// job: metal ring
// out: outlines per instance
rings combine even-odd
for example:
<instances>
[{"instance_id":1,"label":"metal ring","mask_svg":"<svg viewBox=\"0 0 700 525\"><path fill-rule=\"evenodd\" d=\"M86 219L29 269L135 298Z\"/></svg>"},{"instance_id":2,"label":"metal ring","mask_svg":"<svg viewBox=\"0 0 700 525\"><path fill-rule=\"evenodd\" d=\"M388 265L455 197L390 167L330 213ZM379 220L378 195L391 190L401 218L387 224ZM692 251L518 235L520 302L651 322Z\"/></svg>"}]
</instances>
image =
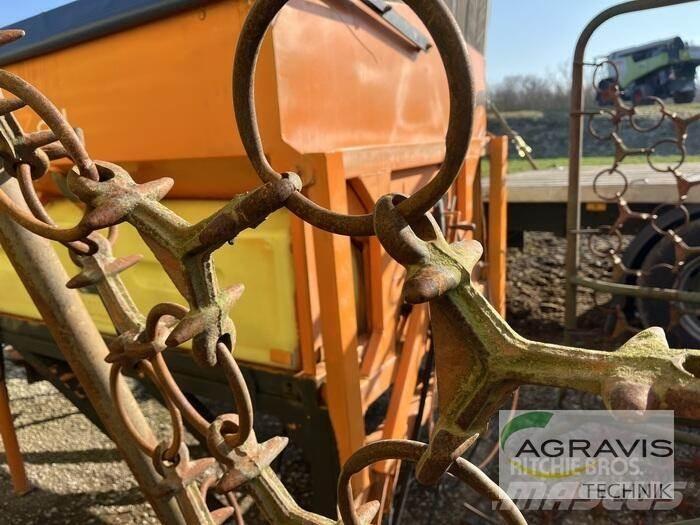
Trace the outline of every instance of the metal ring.
<instances>
[{"instance_id":1,"label":"metal ring","mask_svg":"<svg viewBox=\"0 0 700 525\"><path fill-rule=\"evenodd\" d=\"M177 458L180 447L183 442L184 428L181 412L165 390L151 362L143 360L137 366L142 367L146 374L163 398L166 407L171 417L172 431L172 436L170 445L162 451L162 458L168 461L177 463Z\"/></svg>"},{"instance_id":2,"label":"metal ring","mask_svg":"<svg viewBox=\"0 0 700 525\"><path fill-rule=\"evenodd\" d=\"M202 436L206 436L210 424L192 405L186 397L173 377L161 352L157 352L150 363L163 391L164 396L171 400L183 416ZM143 334L146 341L154 341L157 336L157 326L163 316L169 316L178 319L184 318L189 310L183 306L173 303L160 303L152 308L149 312Z\"/></svg>"},{"instance_id":3,"label":"metal ring","mask_svg":"<svg viewBox=\"0 0 700 525\"><path fill-rule=\"evenodd\" d=\"M157 353L152 362L154 370L168 396L181 412L183 416L201 436L206 436L210 424L192 405L186 397L173 377L161 353Z\"/></svg>"},{"instance_id":4,"label":"metal ring","mask_svg":"<svg viewBox=\"0 0 700 525\"><path fill-rule=\"evenodd\" d=\"M674 265L667 263L658 263L643 271L642 272L642 276L646 276L646 277L650 276L657 271L662 269L670 272L674 274L676 269Z\"/></svg>"},{"instance_id":5,"label":"metal ring","mask_svg":"<svg viewBox=\"0 0 700 525\"><path fill-rule=\"evenodd\" d=\"M95 181L99 180L99 174L96 165L89 157L79 136L53 104L36 88L21 78L4 70L0 70L0 88L11 93L42 118L50 129L56 141L60 141L69 157L73 160L80 174ZM63 229L56 227L52 220L46 221L40 212L37 216L37 207L28 202L30 214L0 190L0 211L6 212L16 222L33 233L42 237L67 244L71 250L81 255L90 255L96 253L96 245L88 240L87 236L91 233L90 229L80 224L70 229ZM21 128L15 119L6 117L11 132L17 138L24 136ZM20 161L18 167L20 172L25 169L26 164L15 158ZM26 199L28 189L26 183L21 189ZM34 173L29 176L35 178Z\"/></svg>"},{"instance_id":6,"label":"metal ring","mask_svg":"<svg viewBox=\"0 0 700 525\"><path fill-rule=\"evenodd\" d=\"M344 524L349 525L361 525L354 507L354 499L350 482L353 475L376 462L394 459L404 461L417 462L428 449L428 445L420 442L405 440L382 440L367 445L353 454L344 465L338 480L338 509ZM504 491L478 468L463 458L457 458L447 471L468 485L478 493L487 497L492 501L501 503L498 511L507 523L525 525L526 521L517 507Z\"/></svg>"},{"instance_id":7,"label":"metal ring","mask_svg":"<svg viewBox=\"0 0 700 525\"><path fill-rule=\"evenodd\" d=\"M120 372L122 367L120 363L114 363L111 368L110 373L110 392L117 414L123 423L125 428L142 451L149 457L153 457L157 444L151 435L143 437L136 428L128 415L125 411L122 402L120 391L120 386L127 388L126 385L119 385L118 381L121 376Z\"/></svg>"},{"instance_id":8,"label":"metal ring","mask_svg":"<svg viewBox=\"0 0 700 525\"><path fill-rule=\"evenodd\" d=\"M593 87L596 93L601 93L602 91L598 88L598 84L596 80L598 73L603 66L607 64L612 66L615 76L613 80L613 84L618 84L619 78L619 70L615 63L609 60L605 60L595 65L592 76L592 81Z\"/></svg>"},{"instance_id":9,"label":"metal ring","mask_svg":"<svg viewBox=\"0 0 700 525\"><path fill-rule=\"evenodd\" d=\"M231 448L236 448L247 441L253 429L253 409L249 391L241 371L231 353L232 352L224 343L220 342L216 344L217 360L221 367L233 394L235 404L238 417L238 427L234 433L228 433L222 437Z\"/></svg>"},{"instance_id":10,"label":"metal ring","mask_svg":"<svg viewBox=\"0 0 700 525\"><path fill-rule=\"evenodd\" d=\"M0 211L7 213L13 220L26 229L35 234L48 239L66 243L84 240L91 233L91 229L81 224L68 229L63 229L49 225L42 221L36 218L33 214L29 213L10 198L4 190L0 189Z\"/></svg>"},{"instance_id":11,"label":"metal ring","mask_svg":"<svg viewBox=\"0 0 700 525\"><path fill-rule=\"evenodd\" d=\"M601 109L600 111L593 113L589 114L588 121L588 130L591 136L598 140L603 141L609 140L612 138L613 134L618 132L619 128L619 122L616 118L616 114L612 110L606 109ZM609 115L612 128L609 134L605 135L601 135L595 131L593 124L596 118L605 114Z\"/></svg>"},{"instance_id":12,"label":"metal ring","mask_svg":"<svg viewBox=\"0 0 700 525\"><path fill-rule=\"evenodd\" d=\"M464 161L471 137L474 106L473 84L467 49L457 24L448 8L440 0L404 0L422 21L433 38L445 66L450 94L450 113L446 141L445 159L438 173L432 181L397 207L409 222L416 220L433 207L454 182ZM239 37L233 72L233 96L237 125L242 142L255 170L264 183L280 179L282 175L274 170L265 157L255 110L254 78L257 60L266 31L278 13L289 0L259 0L252 5ZM287 200L286 208L316 227L337 234L356 236L374 236L372 215L346 215L335 213L316 204L297 191Z\"/></svg>"},{"instance_id":13,"label":"metal ring","mask_svg":"<svg viewBox=\"0 0 700 525\"><path fill-rule=\"evenodd\" d=\"M175 303L158 303L148 313L143 334L144 341L154 341L157 336L157 331L158 325L162 318L166 316L169 316L179 320L183 319L188 314L189 310L185 307Z\"/></svg>"},{"instance_id":14,"label":"metal ring","mask_svg":"<svg viewBox=\"0 0 700 525\"><path fill-rule=\"evenodd\" d=\"M655 171L661 173L674 173L685 163L687 152L685 146L677 141L670 139L664 139L655 143L652 147L647 150L646 156L648 165ZM665 169L658 169L652 160L652 157L655 152L656 148L663 144L673 144L680 152L680 158L675 166L668 165Z\"/></svg>"},{"instance_id":15,"label":"metal ring","mask_svg":"<svg viewBox=\"0 0 700 525\"><path fill-rule=\"evenodd\" d=\"M608 228L605 232L605 228L601 228L599 232L590 236L588 242L589 250L596 256L603 258L609 257L610 255L620 253L622 248L623 240L622 233L618 230L612 231ZM607 240L603 241L609 246L609 250L603 251L596 248L594 242L597 239L602 239L602 234L604 234L607 233L608 237L613 237L617 240L615 244L611 241Z\"/></svg>"},{"instance_id":16,"label":"metal ring","mask_svg":"<svg viewBox=\"0 0 700 525\"><path fill-rule=\"evenodd\" d=\"M641 100L650 100L654 102L659 108L660 119L654 124L648 127L643 127L638 125L636 120L639 115L636 111L630 116L629 121L632 128L641 133L650 132L657 129L662 124L666 117L666 110L665 105L662 100L657 97L653 96L646 96Z\"/></svg>"},{"instance_id":17,"label":"metal ring","mask_svg":"<svg viewBox=\"0 0 700 525\"><path fill-rule=\"evenodd\" d=\"M629 182L626 176L621 171L616 168L606 168L594 176L593 185L593 192L602 200L608 202L615 202L626 193L629 186ZM611 175L613 174L618 174L623 181L622 191L617 192L613 197L608 197L600 192L598 185L600 178L605 175Z\"/></svg>"},{"instance_id":18,"label":"metal ring","mask_svg":"<svg viewBox=\"0 0 700 525\"><path fill-rule=\"evenodd\" d=\"M17 173L17 178L20 188L22 194L29 210L34 216L34 217L52 227L56 227L55 223L48 213L35 190L32 180L31 169L29 165L23 163L18 166ZM87 237L79 241L65 242L63 244L77 255L86 256L94 255L99 249L96 243Z\"/></svg>"}]
</instances>

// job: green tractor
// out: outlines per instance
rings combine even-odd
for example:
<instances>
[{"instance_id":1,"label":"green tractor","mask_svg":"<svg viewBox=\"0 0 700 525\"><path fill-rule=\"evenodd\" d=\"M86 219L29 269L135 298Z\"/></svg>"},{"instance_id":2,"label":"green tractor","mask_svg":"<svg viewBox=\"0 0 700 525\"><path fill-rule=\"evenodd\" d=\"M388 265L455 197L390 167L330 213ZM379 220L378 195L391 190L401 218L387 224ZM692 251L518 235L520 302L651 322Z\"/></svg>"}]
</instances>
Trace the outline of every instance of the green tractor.
<instances>
[{"instance_id":1,"label":"green tractor","mask_svg":"<svg viewBox=\"0 0 700 525\"><path fill-rule=\"evenodd\" d=\"M649 96L663 99L672 98L675 103L690 103L696 98L696 69L700 62L700 47L690 45L679 37L654 42L613 52L605 60L606 77L598 83L597 102L601 105L611 105L612 101L610 88L617 82L622 92L623 99L631 101L636 104L642 104L650 102Z\"/></svg>"}]
</instances>

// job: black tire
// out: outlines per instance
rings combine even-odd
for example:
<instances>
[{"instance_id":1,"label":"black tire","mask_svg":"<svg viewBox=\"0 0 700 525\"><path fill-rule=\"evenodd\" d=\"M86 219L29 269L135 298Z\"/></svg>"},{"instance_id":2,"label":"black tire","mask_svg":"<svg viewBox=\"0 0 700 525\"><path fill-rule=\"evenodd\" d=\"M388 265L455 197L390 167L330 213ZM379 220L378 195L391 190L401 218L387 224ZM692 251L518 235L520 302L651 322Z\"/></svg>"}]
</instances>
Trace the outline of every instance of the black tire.
<instances>
[{"instance_id":1,"label":"black tire","mask_svg":"<svg viewBox=\"0 0 700 525\"><path fill-rule=\"evenodd\" d=\"M673 94L673 99L674 103L678 104L682 104L689 103L693 102L695 98L695 92L681 92Z\"/></svg>"},{"instance_id":2,"label":"black tire","mask_svg":"<svg viewBox=\"0 0 700 525\"><path fill-rule=\"evenodd\" d=\"M646 274L639 278L638 284L642 286L665 288L675 288L696 292L700 291L700 254L690 255L679 273L675 274L668 269L658 266L662 264L674 265L675 257L674 243L667 237L663 237L654 246L645 258L641 268ZM680 305L680 321L666 331L671 346L685 348L700 348L700 317L697 313L697 306L695 312L690 311L690 304L687 309ZM642 323L645 327L658 326L666 328L670 326L673 306L667 301L644 299L637 299L635 303ZM678 229L678 233L689 246L700 246L700 219L696 219L687 225Z\"/></svg>"}]
</instances>

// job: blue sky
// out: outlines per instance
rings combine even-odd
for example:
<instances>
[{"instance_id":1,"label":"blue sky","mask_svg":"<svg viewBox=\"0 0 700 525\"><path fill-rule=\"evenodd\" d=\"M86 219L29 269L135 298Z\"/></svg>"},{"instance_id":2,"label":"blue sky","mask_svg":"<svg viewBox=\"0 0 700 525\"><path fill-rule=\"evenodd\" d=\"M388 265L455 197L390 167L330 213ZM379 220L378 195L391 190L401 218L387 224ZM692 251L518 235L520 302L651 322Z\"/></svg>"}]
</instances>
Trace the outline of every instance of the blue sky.
<instances>
[{"instance_id":1,"label":"blue sky","mask_svg":"<svg viewBox=\"0 0 700 525\"><path fill-rule=\"evenodd\" d=\"M607 7L619 2L609 0L492 0L487 51L489 83L496 83L508 74L546 74L556 73L562 65L570 62L577 37L584 26L593 16ZM656 9L647 12L625 15L607 22L593 37L589 45L590 57L598 56L617 49L677 35L700 45L700 0L685 5ZM69 2L65 0L0 0L0 27Z\"/></svg>"},{"instance_id":2,"label":"blue sky","mask_svg":"<svg viewBox=\"0 0 700 525\"><path fill-rule=\"evenodd\" d=\"M492 0L487 47L488 73L489 81L493 83L510 74L555 72L562 63L570 63L578 36L586 24L597 14L606 8L621 2L608 0ZM621 15L603 24L590 40L588 48L588 58L605 55L611 51L677 35L700 46L700 0L684 5L661 8L643 12Z\"/></svg>"}]
</instances>

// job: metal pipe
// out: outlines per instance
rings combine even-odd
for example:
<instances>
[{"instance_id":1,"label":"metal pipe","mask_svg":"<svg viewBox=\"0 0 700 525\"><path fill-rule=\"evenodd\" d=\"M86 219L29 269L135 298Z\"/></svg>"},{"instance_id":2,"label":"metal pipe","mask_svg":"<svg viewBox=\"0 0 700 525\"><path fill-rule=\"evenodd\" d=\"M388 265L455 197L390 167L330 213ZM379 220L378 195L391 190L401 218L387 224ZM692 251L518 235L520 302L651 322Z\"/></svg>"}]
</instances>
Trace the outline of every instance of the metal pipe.
<instances>
[{"instance_id":1,"label":"metal pipe","mask_svg":"<svg viewBox=\"0 0 700 525\"><path fill-rule=\"evenodd\" d=\"M160 476L156 473L150 459L137 448L115 410L109 387L109 366L105 361L108 351L105 342L95 326L77 292L66 287L68 277L49 241L33 234L16 223L8 215L0 214L0 243L39 311L57 345L66 359L110 435L118 447L161 522L169 524L186 524L184 519L173 498L158 497ZM132 423L143 435L151 433L140 408L130 391L126 387L122 393L123 403L130 415ZM0 170L0 189L20 207L27 210L17 182Z\"/></svg>"},{"instance_id":2,"label":"metal pipe","mask_svg":"<svg viewBox=\"0 0 700 525\"><path fill-rule=\"evenodd\" d=\"M700 292L690 292L681 290L647 287L623 284L587 278L579 276L573 276L568 279L578 286L582 286L594 290L606 293L646 299L654 299L696 304L700 304Z\"/></svg>"},{"instance_id":3,"label":"metal pipe","mask_svg":"<svg viewBox=\"0 0 700 525\"><path fill-rule=\"evenodd\" d=\"M613 6L603 11L590 21L581 34L577 42L574 55L572 76L570 116L569 178L567 212L567 239L566 270L567 279L565 305L565 328L567 332L577 329L577 284L575 278L579 264L579 243L576 231L580 229L580 207L581 203L580 186L580 168L583 146L583 113L584 109L583 80L584 54L590 38L600 25L612 18L621 14L686 3L698 0L634 0Z\"/></svg>"}]
</instances>

